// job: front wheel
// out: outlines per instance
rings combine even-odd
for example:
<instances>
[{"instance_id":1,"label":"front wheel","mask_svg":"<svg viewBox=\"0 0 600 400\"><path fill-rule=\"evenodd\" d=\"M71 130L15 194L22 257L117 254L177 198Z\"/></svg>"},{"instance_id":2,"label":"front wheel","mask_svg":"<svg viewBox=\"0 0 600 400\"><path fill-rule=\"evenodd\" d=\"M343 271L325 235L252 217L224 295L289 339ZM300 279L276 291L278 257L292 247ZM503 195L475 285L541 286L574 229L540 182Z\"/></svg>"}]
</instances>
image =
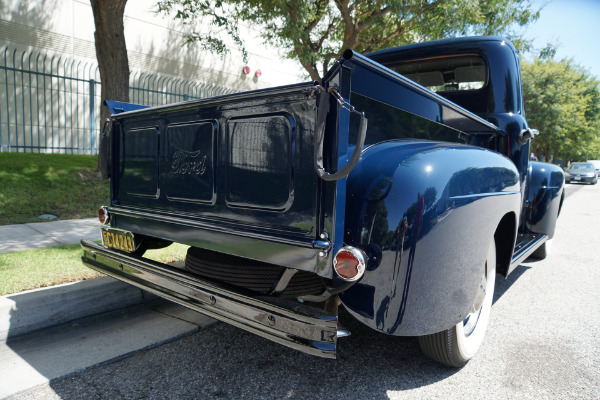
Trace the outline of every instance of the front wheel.
<instances>
[{"instance_id":1,"label":"front wheel","mask_svg":"<svg viewBox=\"0 0 600 400\"><path fill-rule=\"evenodd\" d=\"M444 331L419 337L419 343L424 354L435 361L453 367L462 367L473 357L482 343L489 320L493 298L496 270L496 251L495 242L492 240L487 256L479 289L473 305L467 317L456 325Z\"/></svg>"}]
</instances>

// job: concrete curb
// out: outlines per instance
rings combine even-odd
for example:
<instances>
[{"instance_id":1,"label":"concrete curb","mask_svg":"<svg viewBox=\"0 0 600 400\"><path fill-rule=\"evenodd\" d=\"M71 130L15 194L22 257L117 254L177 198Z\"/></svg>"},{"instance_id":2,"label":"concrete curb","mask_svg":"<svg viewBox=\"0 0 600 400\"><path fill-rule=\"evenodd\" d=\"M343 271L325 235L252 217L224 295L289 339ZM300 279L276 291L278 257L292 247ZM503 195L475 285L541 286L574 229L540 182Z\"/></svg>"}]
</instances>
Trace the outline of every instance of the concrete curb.
<instances>
[{"instance_id":1,"label":"concrete curb","mask_svg":"<svg viewBox=\"0 0 600 400\"><path fill-rule=\"evenodd\" d=\"M81 318L130 306L141 303L146 300L148 294L139 289L110 277L106 276L98 278L29 291L0 297L0 341L2 341L42 329L58 325Z\"/></svg>"},{"instance_id":2,"label":"concrete curb","mask_svg":"<svg viewBox=\"0 0 600 400\"><path fill-rule=\"evenodd\" d=\"M179 339L215 324L215 320L178 305L126 285L123 292L123 283L109 279L97 278L93 280L63 286L68 287L45 289L18 295L17 301L13 298L4 303L3 316L31 312L33 317L26 320L19 318L15 319L16 326L10 325L9 340L0 342L0 399L10 398L93 367L106 364L137 352ZM59 302L66 309L51 311ZM21 334L13 338L13 332ZM91 302L90 308L84 305Z\"/></svg>"}]
</instances>

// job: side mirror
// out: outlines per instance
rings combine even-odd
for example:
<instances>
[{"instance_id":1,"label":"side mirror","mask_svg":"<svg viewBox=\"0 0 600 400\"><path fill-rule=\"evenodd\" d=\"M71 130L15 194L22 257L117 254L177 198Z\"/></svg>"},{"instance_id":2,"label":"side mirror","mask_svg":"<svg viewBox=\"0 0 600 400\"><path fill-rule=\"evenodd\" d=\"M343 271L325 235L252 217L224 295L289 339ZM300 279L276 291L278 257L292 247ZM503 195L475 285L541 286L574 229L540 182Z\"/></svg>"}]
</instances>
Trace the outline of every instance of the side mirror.
<instances>
[{"instance_id":1,"label":"side mirror","mask_svg":"<svg viewBox=\"0 0 600 400\"><path fill-rule=\"evenodd\" d=\"M525 129L520 132L518 141L520 145L524 145L526 144L528 140L532 140L535 136L539 135L539 131L535 129Z\"/></svg>"}]
</instances>

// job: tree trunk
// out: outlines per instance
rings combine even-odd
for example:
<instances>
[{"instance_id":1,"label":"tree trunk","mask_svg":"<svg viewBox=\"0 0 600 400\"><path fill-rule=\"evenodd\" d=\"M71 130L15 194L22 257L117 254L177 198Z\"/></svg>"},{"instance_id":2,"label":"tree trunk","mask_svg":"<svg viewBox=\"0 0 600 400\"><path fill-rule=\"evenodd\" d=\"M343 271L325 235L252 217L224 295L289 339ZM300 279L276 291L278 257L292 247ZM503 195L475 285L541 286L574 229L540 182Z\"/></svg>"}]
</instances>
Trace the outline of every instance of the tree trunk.
<instances>
[{"instance_id":1,"label":"tree trunk","mask_svg":"<svg viewBox=\"0 0 600 400\"><path fill-rule=\"evenodd\" d=\"M101 100L100 127L102 128L105 120L110 116L110 112L104 104L104 99L129 102L129 66L124 31L123 17L127 0L90 0L93 12L95 25L95 41L96 53L102 85L101 90ZM99 161L103 155L99 155Z\"/></svg>"},{"instance_id":2,"label":"tree trunk","mask_svg":"<svg viewBox=\"0 0 600 400\"><path fill-rule=\"evenodd\" d=\"M557 161L558 161L559 157L559 153L558 149L555 149L551 155L551 159L550 162L553 163Z\"/></svg>"}]
</instances>

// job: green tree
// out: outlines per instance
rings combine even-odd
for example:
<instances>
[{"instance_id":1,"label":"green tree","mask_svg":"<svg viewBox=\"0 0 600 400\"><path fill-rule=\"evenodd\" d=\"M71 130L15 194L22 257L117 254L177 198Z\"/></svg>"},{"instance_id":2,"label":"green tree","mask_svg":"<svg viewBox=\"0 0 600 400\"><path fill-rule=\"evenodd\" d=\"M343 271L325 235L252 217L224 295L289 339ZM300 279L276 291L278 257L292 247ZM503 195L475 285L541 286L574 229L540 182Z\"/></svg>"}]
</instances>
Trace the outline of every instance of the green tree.
<instances>
[{"instance_id":1,"label":"green tree","mask_svg":"<svg viewBox=\"0 0 600 400\"><path fill-rule=\"evenodd\" d=\"M90 0L94 18L95 28L94 34L97 60L102 84L101 91L101 125L110 115L110 111L104 104L104 99L129 102L129 65L124 30L123 18L127 0ZM247 53L238 34L237 25L228 18L221 1L217 0L216 2L187 2L188 6L185 11L181 11L176 14L176 18L185 22L190 20L190 16L185 12L206 16L205 21L212 27L216 27L218 33L222 31L233 39L234 43L239 45L245 61L247 58ZM204 49L222 56L228 53L229 49L221 37L212 34L202 35L194 33L188 35L187 41L197 43ZM103 154L99 156L99 165Z\"/></svg>"},{"instance_id":2,"label":"green tree","mask_svg":"<svg viewBox=\"0 0 600 400\"><path fill-rule=\"evenodd\" d=\"M532 141L532 151L547 161L563 160L568 161L578 161L600 157L600 87L598 79L569 59L558 61L537 58L532 63L522 62L522 79L526 113L529 125L539 130L541 134Z\"/></svg>"},{"instance_id":3,"label":"green tree","mask_svg":"<svg viewBox=\"0 0 600 400\"><path fill-rule=\"evenodd\" d=\"M362 53L403 44L470 34L494 35L499 34L507 35L520 46L525 43L514 31L515 27L525 26L539 17L539 10L535 9L532 0L371 0L230 0L228 4L229 21L241 21L260 26L260 32L265 41L285 50L288 57L299 61L312 79L318 80L341 55L345 49L353 49ZM202 18L202 13L194 13L195 9L209 10L213 3L205 0L164 0L159 2L159 10L168 12L185 23L193 23ZM192 42L203 35L189 34L187 39Z\"/></svg>"},{"instance_id":4,"label":"green tree","mask_svg":"<svg viewBox=\"0 0 600 400\"><path fill-rule=\"evenodd\" d=\"M227 43L227 38L230 38L242 53L242 57L245 63L248 55L239 33L237 21L232 18L234 9L229 6L229 2L221 0L202 1L192 0L162 0L157 2L157 12L165 14L173 14L174 18L186 26L194 26L201 18L203 25L207 25L212 29L207 33L202 33L194 31L185 36L188 44L195 43L199 45L201 49L223 56L231 52Z\"/></svg>"},{"instance_id":5,"label":"green tree","mask_svg":"<svg viewBox=\"0 0 600 400\"><path fill-rule=\"evenodd\" d=\"M129 102L129 68L124 31L123 16L127 0L90 0L96 29L94 34L97 60L102 84L101 91L101 110L100 117L101 125L110 116L110 112L104 104L104 99ZM103 155L100 154L98 167ZM105 180L109 176L103 176Z\"/></svg>"}]
</instances>

